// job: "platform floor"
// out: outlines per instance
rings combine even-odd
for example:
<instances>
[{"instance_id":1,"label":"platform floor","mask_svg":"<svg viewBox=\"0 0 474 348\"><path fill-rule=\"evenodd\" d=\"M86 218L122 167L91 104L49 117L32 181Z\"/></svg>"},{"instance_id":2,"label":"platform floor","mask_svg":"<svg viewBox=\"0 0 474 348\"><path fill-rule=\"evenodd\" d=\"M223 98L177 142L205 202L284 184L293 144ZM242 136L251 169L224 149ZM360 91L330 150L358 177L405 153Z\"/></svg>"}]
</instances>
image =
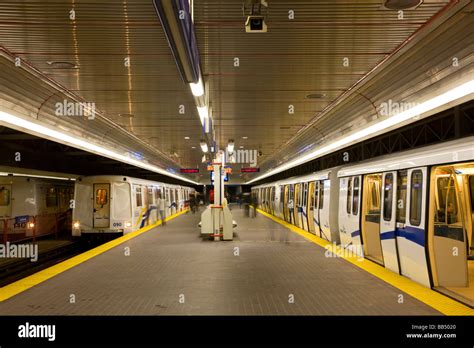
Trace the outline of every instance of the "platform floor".
<instances>
[{"instance_id":1,"label":"platform floor","mask_svg":"<svg viewBox=\"0 0 474 348\"><path fill-rule=\"evenodd\" d=\"M186 214L118 246L1 303L0 313L6 315L360 315L436 315L440 313L405 293L403 303L398 303L399 296L402 292L372 275L341 259L324 257L324 249L308 241L268 218L259 214L256 218L244 218L244 208L234 207L232 211L237 224L235 241L227 242L203 241L199 235L198 225L200 214ZM125 256L124 250L126 246L130 247L130 256ZM75 295L76 303L69 302L71 294ZM239 256L235 256L235 247L239 248ZM288 300L294 296L294 303Z\"/></svg>"}]
</instances>

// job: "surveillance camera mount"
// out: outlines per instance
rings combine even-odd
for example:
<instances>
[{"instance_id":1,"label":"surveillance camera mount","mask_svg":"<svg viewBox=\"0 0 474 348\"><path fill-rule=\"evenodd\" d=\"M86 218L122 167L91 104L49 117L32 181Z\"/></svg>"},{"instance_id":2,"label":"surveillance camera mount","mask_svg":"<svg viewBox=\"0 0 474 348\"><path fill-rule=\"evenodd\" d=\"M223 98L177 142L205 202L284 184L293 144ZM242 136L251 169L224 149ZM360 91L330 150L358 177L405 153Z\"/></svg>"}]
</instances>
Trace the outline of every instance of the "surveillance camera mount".
<instances>
[{"instance_id":1,"label":"surveillance camera mount","mask_svg":"<svg viewBox=\"0 0 474 348\"><path fill-rule=\"evenodd\" d=\"M266 16L268 12L268 2L265 0L245 0L242 7L243 15L244 17L256 15Z\"/></svg>"}]
</instances>

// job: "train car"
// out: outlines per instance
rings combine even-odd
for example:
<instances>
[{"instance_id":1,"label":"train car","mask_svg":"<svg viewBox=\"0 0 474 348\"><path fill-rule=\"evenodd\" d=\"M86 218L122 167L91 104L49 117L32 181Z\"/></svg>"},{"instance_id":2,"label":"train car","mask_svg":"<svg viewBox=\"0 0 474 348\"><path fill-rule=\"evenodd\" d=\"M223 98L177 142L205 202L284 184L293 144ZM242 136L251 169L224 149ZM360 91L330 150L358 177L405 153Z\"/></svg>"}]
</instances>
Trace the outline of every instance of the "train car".
<instances>
[{"instance_id":1,"label":"train car","mask_svg":"<svg viewBox=\"0 0 474 348\"><path fill-rule=\"evenodd\" d=\"M257 197L257 203L260 208L269 213L283 219L288 222L329 241L339 243L339 233L337 215L338 194L339 190L337 174L337 168L323 171L300 177L291 178L273 183L256 186L252 189L253 194Z\"/></svg>"},{"instance_id":2,"label":"train car","mask_svg":"<svg viewBox=\"0 0 474 348\"><path fill-rule=\"evenodd\" d=\"M16 175L6 173L0 176L0 238L5 242L16 242L59 233L63 230L69 228L71 219L71 211L70 202L73 196L74 184L72 181L64 180L57 180L38 177L38 175L29 176L26 174L20 174Z\"/></svg>"},{"instance_id":3,"label":"train car","mask_svg":"<svg viewBox=\"0 0 474 348\"><path fill-rule=\"evenodd\" d=\"M156 203L159 195L166 200L166 217L185 209L185 202L194 189L187 187L122 176L102 175L104 176L92 176L79 178L76 182L75 189L73 217L73 236L110 235L126 234L155 223L159 220Z\"/></svg>"},{"instance_id":4,"label":"train car","mask_svg":"<svg viewBox=\"0 0 474 348\"><path fill-rule=\"evenodd\" d=\"M253 187L252 192L258 199L259 207L272 214L272 207L279 207L273 213L288 222L326 239L337 243L372 261L428 287L432 287L466 303L474 304L474 250L473 246L474 230L474 136L437 145L407 151L330 170ZM281 194L275 196L274 202L269 202L273 197L271 193L273 189Z\"/></svg>"},{"instance_id":5,"label":"train car","mask_svg":"<svg viewBox=\"0 0 474 348\"><path fill-rule=\"evenodd\" d=\"M474 185L474 136L473 137L408 151L355 165L343 167L337 175L341 178L340 205L340 218L341 238L345 244L350 243L363 246L363 253L365 257L395 272L405 276L423 285L454 294L470 297L470 301L474 301L473 227ZM355 201L361 201L359 210L356 206Z\"/></svg>"}]
</instances>

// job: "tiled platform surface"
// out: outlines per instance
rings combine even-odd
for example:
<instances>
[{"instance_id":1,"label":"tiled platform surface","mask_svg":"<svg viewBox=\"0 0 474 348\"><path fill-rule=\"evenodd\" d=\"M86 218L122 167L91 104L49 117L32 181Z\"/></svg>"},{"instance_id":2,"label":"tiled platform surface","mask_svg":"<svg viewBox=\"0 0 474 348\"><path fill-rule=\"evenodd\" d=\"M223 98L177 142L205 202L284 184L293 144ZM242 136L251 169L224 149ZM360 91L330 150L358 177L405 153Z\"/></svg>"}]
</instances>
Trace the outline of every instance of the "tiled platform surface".
<instances>
[{"instance_id":1,"label":"tiled platform surface","mask_svg":"<svg viewBox=\"0 0 474 348\"><path fill-rule=\"evenodd\" d=\"M188 315L434 315L441 313L404 293L404 303L398 303L401 291L341 259L324 257L324 250L262 215L252 218L245 218L242 210L238 206L231 209L238 224L235 240L229 242L215 242L201 239L197 225L201 214L185 214L171 221L165 226L160 226L83 263L0 304L0 314L5 315ZM130 247L130 256L125 256L124 247ZM72 293L76 302L70 303Z\"/></svg>"}]
</instances>

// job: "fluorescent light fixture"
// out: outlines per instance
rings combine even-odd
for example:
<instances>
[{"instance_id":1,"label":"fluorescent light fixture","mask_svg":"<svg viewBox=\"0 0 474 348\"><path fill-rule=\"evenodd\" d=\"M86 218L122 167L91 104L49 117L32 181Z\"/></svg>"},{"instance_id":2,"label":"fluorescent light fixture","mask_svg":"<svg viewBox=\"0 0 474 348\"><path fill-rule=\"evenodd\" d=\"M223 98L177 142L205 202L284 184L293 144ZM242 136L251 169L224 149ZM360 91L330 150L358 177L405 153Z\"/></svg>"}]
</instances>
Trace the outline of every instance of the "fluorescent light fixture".
<instances>
[{"instance_id":1,"label":"fluorescent light fixture","mask_svg":"<svg viewBox=\"0 0 474 348\"><path fill-rule=\"evenodd\" d=\"M87 141L38 124L10 114L2 111L0 111L0 123L12 128L18 130L52 140L99 155L138 167L194 184L198 183L188 179L171 173L161 168L127 156L118 153L101 146L93 144Z\"/></svg>"},{"instance_id":2,"label":"fluorescent light fixture","mask_svg":"<svg viewBox=\"0 0 474 348\"><path fill-rule=\"evenodd\" d=\"M234 142L233 140L229 140L227 148L228 153L232 154L234 150Z\"/></svg>"},{"instance_id":3,"label":"fluorescent light fixture","mask_svg":"<svg viewBox=\"0 0 474 348\"><path fill-rule=\"evenodd\" d=\"M200 144L201 148L204 153L207 153L208 151L208 146L206 142L202 141Z\"/></svg>"},{"instance_id":4,"label":"fluorescent light fixture","mask_svg":"<svg viewBox=\"0 0 474 348\"><path fill-rule=\"evenodd\" d=\"M189 140L191 138L189 136L185 136L184 138L185 140Z\"/></svg>"},{"instance_id":5,"label":"fluorescent light fixture","mask_svg":"<svg viewBox=\"0 0 474 348\"><path fill-rule=\"evenodd\" d=\"M204 86L201 77L199 77L199 79L197 83L190 83L190 87L193 95L196 97L202 97L200 96L204 95Z\"/></svg>"},{"instance_id":6,"label":"fluorescent light fixture","mask_svg":"<svg viewBox=\"0 0 474 348\"><path fill-rule=\"evenodd\" d=\"M204 121L205 119L209 118L209 110L207 106L206 105L201 107L199 106L197 106L198 113L201 121L202 126L203 125L205 124Z\"/></svg>"},{"instance_id":7,"label":"fluorescent light fixture","mask_svg":"<svg viewBox=\"0 0 474 348\"><path fill-rule=\"evenodd\" d=\"M301 157L277 167L247 182L246 185L294 167L344 147L360 141L365 138L387 129L398 124L406 121L414 117L428 112L439 107L468 95L474 93L474 80L469 81L433 98L419 104L414 107L362 129L351 134L346 135L331 143L308 153Z\"/></svg>"},{"instance_id":8,"label":"fluorescent light fixture","mask_svg":"<svg viewBox=\"0 0 474 348\"><path fill-rule=\"evenodd\" d=\"M4 172L0 172L0 176L13 176L26 177L39 178L50 179L61 180L65 180L69 181L69 180L73 181L77 180L74 178L60 177L52 176L40 175L21 173L14 173Z\"/></svg>"}]
</instances>

